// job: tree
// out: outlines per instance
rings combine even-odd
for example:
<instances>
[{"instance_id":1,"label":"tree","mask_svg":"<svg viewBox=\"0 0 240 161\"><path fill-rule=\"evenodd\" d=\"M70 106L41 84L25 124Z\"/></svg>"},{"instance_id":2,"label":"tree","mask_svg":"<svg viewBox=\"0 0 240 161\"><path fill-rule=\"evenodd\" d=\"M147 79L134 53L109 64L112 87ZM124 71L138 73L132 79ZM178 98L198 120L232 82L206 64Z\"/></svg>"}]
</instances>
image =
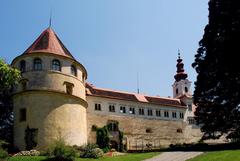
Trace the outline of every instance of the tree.
<instances>
[{"instance_id":1,"label":"tree","mask_svg":"<svg viewBox=\"0 0 240 161\"><path fill-rule=\"evenodd\" d=\"M237 139L240 137L240 71L238 55L240 54L239 44L240 40L240 3L236 0L209 0L209 23L205 28L205 32L202 39L199 43L199 48L195 57L195 61L192 65L195 69L198 75L195 83L194 102L197 106L195 114L195 118L198 124L201 125L201 129L204 133L204 138L218 138L226 133L228 138Z\"/></svg>"},{"instance_id":2,"label":"tree","mask_svg":"<svg viewBox=\"0 0 240 161\"><path fill-rule=\"evenodd\" d=\"M13 86L17 84L17 83L20 78L20 72L16 69L13 68L8 65L2 60L0 58L0 139L4 140L8 142L12 142L12 138L13 134L12 130L13 124L13 116L12 112L13 106L11 98L11 90Z\"/></svg>"}]
</instances>

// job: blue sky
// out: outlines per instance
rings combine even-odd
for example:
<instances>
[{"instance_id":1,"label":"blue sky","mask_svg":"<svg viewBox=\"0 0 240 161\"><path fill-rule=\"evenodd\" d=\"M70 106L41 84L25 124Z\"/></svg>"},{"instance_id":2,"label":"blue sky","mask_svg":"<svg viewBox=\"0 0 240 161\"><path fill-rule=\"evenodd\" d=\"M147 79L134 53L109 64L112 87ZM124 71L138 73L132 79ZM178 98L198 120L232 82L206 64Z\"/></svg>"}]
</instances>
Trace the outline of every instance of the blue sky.
<instances>
[{"instance_id":1,"label":"blue sky","mask_svg":"<svg viewBox=\"0 0 240 161\"><path fill-rule=\"evenodd\" d=\"M50 11L52 7L52 27L65 45L80 63L84 65L88 72L88 81L99 87L109 88L113 89L133 92L137 92L137 75L139 75L139 80L140 92L144 94L166 96L172 96L172 85L174 81L173 77L176 72L176 62L178 49L180 49L185 65L185 70L189 76L189 80L194 82L196 78L195 70L191 66L198 47L198 42L202 37L205 25L208 23L208 0L20 0L1 0L0 5L1 28L0 33L0 57L5 59L9 63L17 56L24 52L39 35L42 31L48 27Z\"/></svg>"}]
</instances>

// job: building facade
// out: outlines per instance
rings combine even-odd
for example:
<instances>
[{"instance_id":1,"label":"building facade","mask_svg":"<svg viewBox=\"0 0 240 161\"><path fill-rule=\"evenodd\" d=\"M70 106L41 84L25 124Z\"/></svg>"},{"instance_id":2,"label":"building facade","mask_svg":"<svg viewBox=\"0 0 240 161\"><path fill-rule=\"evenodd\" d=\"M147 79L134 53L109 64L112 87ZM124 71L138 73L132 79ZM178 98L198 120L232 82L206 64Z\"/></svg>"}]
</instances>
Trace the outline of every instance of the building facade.
<instances>
[{"instance_id":1,"label":"building facade","mask_svg":"<svg viewBox=\"0 0 240 161\"><path fill-rule=\"evenodd\" d=\"M157 148L169 146L170 144L196 142L200 139L201 135L199 128L194 124L193 113L195 108L192 103L191 82L187 79L187 75L184 71L184 65L179 55L177 62L177 72L173 86L173 98L166 98L106 89L96 87L91 84L86 82L87 76L87 71L82 64L75 59L63 44L56 34L51 28L47 28L24 53L17 57L12 62L12 66L18 68L22 74L22 78L13 95L14 103L14 145L21 149L29 149L33 148L42 149L46 149L55 139L62 138L70 145L83 145L89 143L96 143L96 132L93 127L101 128L108 125L111 144L114 148L118 147L120 143L118 130L123 131L123 142L125 147L130 150L137 150L147 148Z\"/></svg>"}]
</instances>

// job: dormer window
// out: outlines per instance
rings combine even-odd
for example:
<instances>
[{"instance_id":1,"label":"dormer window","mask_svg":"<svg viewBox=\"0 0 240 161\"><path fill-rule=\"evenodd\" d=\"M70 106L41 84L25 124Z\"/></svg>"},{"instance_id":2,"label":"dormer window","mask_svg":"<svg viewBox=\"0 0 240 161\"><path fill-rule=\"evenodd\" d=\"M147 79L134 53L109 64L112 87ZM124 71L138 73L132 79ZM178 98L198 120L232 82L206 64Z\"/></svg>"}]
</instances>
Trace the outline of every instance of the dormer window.
<instances>
[{"instance_id":1,"label":"dormer window","mask_svg":"<svg viewBox=\"0 0 240 161\"><path fill-rule=\"evenodd\" d=\"M73 84L69 82L64 82L64 83L66 86L66 93L72 95L73 91L74 84Z\"/></svg>"},{"instance_id":2,"label":"dormer window","mask_svg":"<svg viewBox=\"0 0 240 161\"><path fill-rule=\"evenodd\" d=\"M61 65L59 60L55 59L52 61L52 70L59 71L61 71Z\"/></svg>"},{"instance_id":3,"label":"dormer window","mask_svg":"<svg viewBox=\"0 0 240 161\"><path fill-rule=\"evenodd\" d=\"M71 74L75 76L77 76L77 70L75 66L73 65L71 65Z\"/></svg>"},{"instance_id":4,"label":"dormer window","mask_svg":"<svg viewBox=\"0 0 240 161\"><path fill-rule=\"evenodd\" d=\"M42 70L42 62L40 58L35 58L33 62L34 63L33 70L37 71Z\"/></svg>"},{"instance_id":5,"label":"dormer window","mask_svg":"<svg viewBox=\"0 0 240 161\"><path fill-rule=\"evenodd\" d=\"M21 60L20 63L20 70L21 72L25 72L26 70L26 64L25 60Z\"/></svg>"}]
</instances>

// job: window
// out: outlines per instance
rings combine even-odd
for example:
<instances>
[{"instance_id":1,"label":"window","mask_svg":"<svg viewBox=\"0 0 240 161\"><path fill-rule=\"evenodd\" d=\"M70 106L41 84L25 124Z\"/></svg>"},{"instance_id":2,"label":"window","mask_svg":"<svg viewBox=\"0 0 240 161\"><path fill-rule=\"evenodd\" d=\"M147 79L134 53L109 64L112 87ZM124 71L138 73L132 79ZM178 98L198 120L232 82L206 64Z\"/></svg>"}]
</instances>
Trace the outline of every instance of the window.
<instances>
[{"instance_id":1,"label":"window","mask_svg":"<svg viewBox=\"0 0 240 161\"><path fill-rule=\"evenodd\" d=\"M24 82L21 82L23 92L25 89L26 91L27 86L27 82L26 81L22 81Z\"/></svg>"},{"instance_id":2,"label":"window","mask_svg":"<svg viewBox=\"0 0 240 161\"><path fill-rule=\"evenodd\" d=\"M176 94L178 94L179 90L178 92L178 87L176 90Z\"/></svg>"},{"instance_id":3,"label":"window","mask_svg":"<svg viewBox=\"0 0 240 161\"><path fill-rule=\"evenodd\" d=\"M177 131L177 133L182 133L182 129L180 128L178 128Z\"/></svg>"},{"instance_id":4,"label":"window","mask_svg":"<svg viewBox=\"0 0 240 161\"><path fill-rule=\"evenodd\" d=\"M164 117L169 117L169 112L168 111L164 111Z\"/></svg>"},{"instance_id":5,"label":"window","mask_svg":"<svg viewBox=\"0 0 240 161\"><path fill-rule=\"evenodd\" d=\"M152 110L153 109L148 109L148 116L152 116L153 115Z\"/></svg>"},{"instance_id":6,"label":"window","mask_svg":"<svg viewBox=\"0 0 240 161\"><path fill-rule=\"evenodd\" d=\"M21 122L26 121L26 109L25 108L21 109L20 109L19 115L20 113L19 117L20 115L19 120Z\"/></svg>"},{"instance_id":7,"label":"window","mask_svg":"<svg viewBox=\"0 0 240 161\"><path fill-rule=\"evenodd\" d=\"M33 70L42 70L42 62L40 58L35 58L34 61L34 65Z\"/></svg>"},{"instance_id":8,"label":"window","mask_svg":"<svg viewBox=\"0 0 240 161\"><path fill-rule=\"evenodd\" d=\"M95 107L96 112L97 111L101 111L101 104L97 104L96 102Z\"/></svg>"},{"instance_id":9,"label":"window","mask_svg":"<svg viewBox=\"0 0 240 161\"><path fill-rule=\"evenodd\" d=\"M54 59L52 62L52 70L59 71L61 71L61 65L59 60Z\"/></svg>"},{"instance_id":10,"label":"window","mask_svg":"<svg viewBox=\"0 0 240 161\"><path fill-rule=\"evenodd\" d=\"M109 123L107 125L109 131L118 131L118 122L114 121L109 121Z\"/></svg>"},{"instance_id":11,"label":"window","mask_svg":"<svg viewBox=\"0 0 240 161\"><path fill-rule=\"evenodd\" d=\"M66 86L66 93L72 95L73 91L74 84L73 84L69 82L64 82L64 83Z\"/></svg>"},{"instance_id":12,"label":"window","mask_svg":"<svg viewBox=\"0 0 240 161\"><path fill-rule=\"evenodd\" d=\"M21 60L20 63L20 67L19 67L21 72L25 72L26 70L26 64L25 60Z\"/></svg>"},{"instance_id":13,"label":"window","mask_svg":"<svg viewBox=\"0 0 240 161\"><path fill-rule=\"evenodd\" d=\"M177 114L176 116L176 112L172 112L172 118L176 118Z\"/></svg>"},{"instance_id":14,"label":"window","mask_svg":"<svg viewBox=\"0 0 240 161\"><path fill-rule=\"evenodd\" d=\"M84 82L85 78L85 74L83 72L82 74L82 82Z\"/></svg>"},{"instance_id":15,"label":"window","mask_svg":"<svg viewBox=\"0 0 240 161\"><path fill-rule=\"evenodd\" d=\"M195 124L195 119L193 118L188 118L188 123L191 124Z\"/></svg>"},{"instance_id":16,"label":"window","mask_svg":"<svg viewBox=\"0 0 240 161\"><path fill-rule=\"evenodd\" d=\"M186 86L185 88L185 92L187 93L188 92L188 88Z\"/></svg>"},{"instance_id":17,"label":"window","mask_svg":"<svg viewBox=\"0 0 240 161\"><path fill-rule=\"evenodd\" d=\"M28 150L33 149L37 146L38 140L37 142L38 134L38 129L33 128L29 128L29 127L28 125L25 131L25 135L26 149Z\"/></svg>"},{"instance_id":18,"label":"window","mask_svg":"<svg viewBox=\"0 0 240 161\"><path fill-rule=\"evenodd\" d=\"M144 115L144 109L143 108L139 108L139 115Z\"/></svg>"},{"instance_id":19,"label":"window","mask_svg":"<svg viewBox=\"0 0 240 161\"><path fill-rule=\"evenodd\" d=\"M122 113L126 113L126 107L124 106L120 106L120 112Z\"/></svg>"},{"instance_id":20,"label":"window","mask_svg":"<svg viewBox=\"0 0 240 161\"><path fill-rule=\"evenodd\" d=\"M152 133L152 129L151 128L147 128L146 131L146 133Z\"/></svg>"},{"instance_id":21,"label":"window","mask_svg":"<svg viewBox=\"0 0 240 161\"><path fill-rule=\"evenodd\" d=\"M188 104L187 107L188 105L188 110L191 111L192 111L192 104Z\"/></svg>"},{"instance_id":22,"label":"window","mask_svg":"<svg viewBox=\"0 0 240 161\"><path fill-rule=\"evenodd\" d=\"M115 106L113 105L109 105L109 112L115 112Z\"/></svg>"},{"instance_id":23,"label":"window","mask_svg":"<svg viewBox=\"0 0 240 161\"><path fill-rule=\"evenodd\" d=\"M160 110L156 110L156 116L161 117L161 111Z\"/></svg>"},{"instance_id":24,"label":"window","mask_svg":"<svg viewBox=\"0 0 240 161\"><path fill-rule=\"evenodd\" d=\"M77 76L77 70L75 66L73 65L71 65L71 74L75 76Z\"/></svg>"},{"instance_id":25,"label":"window","mask_svg":"<svg viewBox=\"0 0 240 161\"><path fill-rule=\"evenodd\" d=\"M184 115L181 111L180 113L180 117L181 119L184 118Z\"/></svg>"},{"instance_id":26,"label":"window","mask_svg":"<svg viewBox=\"0 0 240 161\"><path fill-rule=\"evenodd\" d=\"M129 110L130 115L131 114L135 114L135 108L134 107L130 107Z\"/></svg>"}]
</instances>

